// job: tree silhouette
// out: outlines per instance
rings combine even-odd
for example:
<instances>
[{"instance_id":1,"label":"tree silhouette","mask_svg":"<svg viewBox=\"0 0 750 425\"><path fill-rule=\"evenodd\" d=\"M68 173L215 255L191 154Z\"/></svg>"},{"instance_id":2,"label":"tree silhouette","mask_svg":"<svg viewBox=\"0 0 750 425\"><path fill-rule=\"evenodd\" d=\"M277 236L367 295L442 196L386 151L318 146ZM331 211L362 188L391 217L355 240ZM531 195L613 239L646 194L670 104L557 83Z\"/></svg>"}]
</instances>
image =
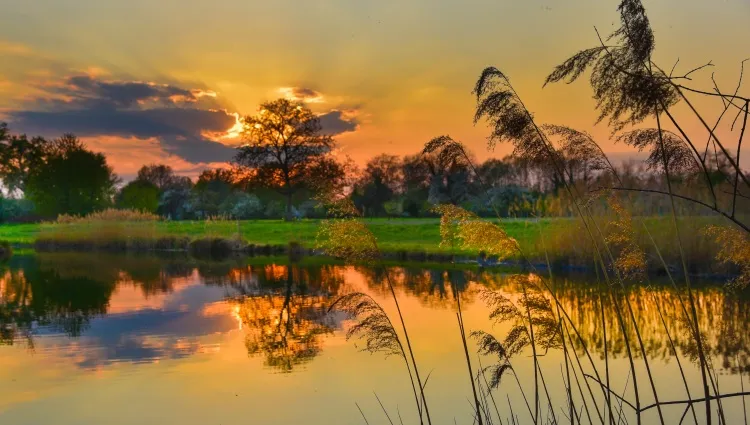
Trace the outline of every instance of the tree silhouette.
<instances>
[{"instance_id":1,"label":"tree silhouette","mask_svg":"<svg viewBox=\"0 0 750 425\"><path fill-rule=\"evenodd\" d=\"M86 150L74 136L68 135L56 140L47 147L49 153L42 164L32 170L25 188L27 197L34 202L38 212L43 215L55 216L62 213L78 215L82 215L105 208L111 204L117 178L108 164L104 155Z\"/></svg>"},{"instance_id":2,"label":"tree silhouette","mask_svg":"<svg viewBox=\"0 0 750 425\"><path fill-rule=\"evenodd\" d=\"M256 181L275 190L286 197L286 219L291 219L293 195L303 187L317 186L329 178L323 171L330 171L331 153L335 146L334 140L328 135L323 134L319 119L312 111L301 103L283 99L279 99L274 101L263 103L257 115L245 117L243 123L244 127L243 136L246 144L240 147L235 159L237 163L254 171Z\"/></svg>"},{"instance_id":3,"label":"tree silhouette","mask_svg":"<svg viewBox=\"0 0 750 425\"><path fill-rule=\"evenodd\" d=\"M6 123L0 123L0 178L5 186L12 192L17 190L24 191L30 175L31 171L39 167L43 163L45 156L45 146L50 142L40 137L35 137L30 139L25 135L14 135L10 133Z\"/></svg>"}]
</instances>

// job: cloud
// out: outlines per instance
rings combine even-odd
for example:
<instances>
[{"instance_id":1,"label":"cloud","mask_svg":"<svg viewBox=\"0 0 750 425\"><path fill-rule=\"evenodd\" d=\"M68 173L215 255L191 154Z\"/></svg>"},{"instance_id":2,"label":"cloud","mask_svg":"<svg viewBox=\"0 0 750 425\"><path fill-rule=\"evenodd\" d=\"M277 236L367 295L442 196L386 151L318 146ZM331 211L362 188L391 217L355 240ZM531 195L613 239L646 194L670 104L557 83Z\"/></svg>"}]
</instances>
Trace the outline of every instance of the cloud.
<instances>
[{"instance_id":1,"label":"cloud","mask_svg":"<svg viewBox=\"0 0 750 425\"><path fill-rule=\"evenodd\" d=\"M0 40L0 54L6 55L23 56L28 56L32 54L32 50L25 45L4 40Z\"/></svg>"},{"instance_id":2,"label":"cloud","mask_svg":"<svg viewBox=\"0 0 750 425\"><path fill-rule=\"evenodd\" d=\"M11 126L18 131L47 136L55 136L65 133L73 133L81 137L114 136L146 140L157 139L165 151L193 163L227 162L236 153L234 148L218 141L224 135L237 124L237 115L221 108L214 92L201 89L188 89L173 85L136 81L107 81L92 75L77 75L66 79L61 83L42 86L44 96L33 99L25 109L7 111ZM209 134L217 137L205 137Z\"/></svg>"},{"instance_id":3,"label":"cloud","mask_svg":"<svg viewBox=\"0 0 750 425\"><path fill-rule=\"evenodd\" d=\"M81 73L54 81L47 80L33 86L33 96L20 103L21 107L1 111L15 131L55 138L64 133L72 133L84 139L88 145L98 145L106 155L112 153L113 166L130 171L132 158L126 167L118 167L117 161L122 152L109 152L106 143L96 143L97 138L110 141L117 139L126 141L136 155L140 152L149 152L149 157L155 157L154 143L158 144L158 154L173 162L181 162L184 169L229 162L236 153L234 144L238 144L241 127L240 115L229 108L216 93L205 88L186 87L179 84L164 84L146 81L114 79L103 70ZM325 109L318 115L324 132L333 135L356 131L359 125L358 109ZM323 102L323 94L313 89L302 87L290 87L282 89L288 97L310 103Z\"/></svg>"},{"instance_id":4,"label":"cloud","mask_svg":"<svg viewBox=\"0 0 750 425\"><path fill-rule=\"evenodd\" d=\"M359 125L359 123L356 110L335 110L335 109L318 116L323 132L332 135L337 135L343 133L356 131Z\"/></svg>"},{"instance_id":5,"label":"cloud","mask_svg":"<svg viewBox=\"0 0 750 425\"><path fill-rule=\"evenodd\" d=\"M300 101L306 103L323 103L325 100L323 94L313 89L304 87L283 87L278 90L284 97L291 100Z\"/></svg>"},{"instance_id":6,"label":"cloud","mask_svg":"<svg viewBox=\"0 0 750 425\"><path fill-rule=\"evenodd\" d=\"M61 85L51 88L50 91L67 97L66 103L71 107L96 107L131 108L136 106L145 107L150 104L161 105L181 105L195 103L202 97L217 97L214 92L195 89L186 89L166 84L158 84L151 82L129 81L103 81L92 75L80 75L70 77Z\"/></svg>"}]
</instances>

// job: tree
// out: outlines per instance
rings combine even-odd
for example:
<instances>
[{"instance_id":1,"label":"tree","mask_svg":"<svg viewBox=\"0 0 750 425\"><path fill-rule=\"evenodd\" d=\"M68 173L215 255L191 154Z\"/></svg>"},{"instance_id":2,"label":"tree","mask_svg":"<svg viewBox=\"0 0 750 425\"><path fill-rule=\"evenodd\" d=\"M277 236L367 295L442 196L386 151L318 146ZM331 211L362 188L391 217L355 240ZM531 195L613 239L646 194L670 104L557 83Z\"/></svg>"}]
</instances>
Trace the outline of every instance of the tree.
<instances>
[{"instance_id":1,"label":"tree","mask_svg":"<svg viewBox=\"0 0 750 425\"><path fill-rule=\"evenodd\" d=\"M191 191L191 187L176 187L164 191L160 196L157 211L159 215L173 219L178 220L190 218L192 211L190 207Z\"/></svg>"},{"instance_id":2,"label":"tree","mask_svg":"<svg viewBox=\"0 0 750 425\"><path fill-rule=\"evenodd\" d=\"M173 170L170 166L162 164L151 164L149 165L144 165L138 172L136 180L141 181L148 182L157 187L160 192L173 188L176 185L181 185L183 177L177 176L175 175Z\"/></svg>"},{"instance_id":3,"label":"tree","mask_svg":"<svg viewBox=\"0 0 750 425\"><path fill-rule=\"evenodd\" d=\"M155 213L159 207L160 193L159 188L152 183L141 180L134 180L123 187L117 195L116 203L119 208L133 209L145 212Z\"/></svg>"},{"instance_id":4,"label":"tree","mask_svg":"<svg viewBox=\"0 0 750 425\"><path fill-rule=\"evenodd\" d=\"M370 215L382 215L386 213L385 203L393 200L401 192L403 184L402 163L401 159L393 155L383 154L373 158L367 163L363 174L357 183L352 197L356 205L364 210L365 214Z\"/></svg>"},{"instance_id":5,"label":"tree","mask_svg":"<svg viewBox=\"0 0 750 425\"><path fill-rule=\"evenodd\" d=\"M31 171L43 164L46 153L45 146L49 143L41 137L35 137L30 139L25 135L11 135L6 124L0 122L0 178L11 193L18 190L24 191Z\"/></svg>"},{"instance_id":6,"label":"tree","mask_svg":"<svg viewBox=\"0 0 750 425\"><path fill-rule=\"evenodd\" d=\"M402 191L403 179L403 162L398 156L386 154L382 154L373 158L367 163L364 174L364 179L372 181L377 178L394 193L399 193Z\"/></svg>"},{"instance_id":7,"label":"tree","mask_svg":"<svg viewBox=\"0 0 750 425\"><path fill-rule=\"evenodd\" d=\"M25 187L26 196L33 201L40 215L56 216L63 213L67 214L84 215L111 205L117 179L111 168L107 164L105 156L85 149L75 137L67 136L56 141L55 147L42 165L35 167L31 172Z\"/></svg>"},{"instance_id":8,"label":"tree","mask_svg":"<svg viewBox=\"0 0 750 425\"><path fill-rule=\"evenodd\" d=\"M320 169L319 164L323 161L329 159L336 142L329 135L323 134L319 120L310 109L300 103L284 99L263 103L258 114L243 119L243 136L246 144L239 148L235 159L236 163L254 171L255 180L268 187L272 188L286 197L286 218L291 220L293 213L292 206L293 196L300 188L313 186L326 180L327 176L312 172Z\"/></svg>"}]
</instances>

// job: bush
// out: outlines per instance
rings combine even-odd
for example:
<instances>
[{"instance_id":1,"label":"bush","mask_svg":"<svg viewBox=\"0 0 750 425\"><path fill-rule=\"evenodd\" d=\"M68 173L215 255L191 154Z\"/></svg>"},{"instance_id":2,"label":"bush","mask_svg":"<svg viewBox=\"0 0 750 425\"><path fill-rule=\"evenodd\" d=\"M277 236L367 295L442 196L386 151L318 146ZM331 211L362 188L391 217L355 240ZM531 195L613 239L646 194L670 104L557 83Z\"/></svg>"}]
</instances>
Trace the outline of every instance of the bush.
<instances>
[{"instance_id":1,"label":"bush","mask_svg":"<svg viewBox=\"0 0 750 425\"><path fill-rule=\"evenodd\" d=\"M34 206L32 202L26 199L20 199L4 198L0 197L0 223L26 222L35 221L36 218Z\"/></svg>"},{"instance_id":2,"label":"bush","mask_svg":"<svg viewBox=\"0 0 750 425\"><path fill-rule=\"evenodd\" d=\"M164 191L160 197L157 212L162 216L172 219L179 220L191 218L191 213L189 201L190 200L191 192L190 188L184 187L180 188L170 189Z\"/></svg>"},{"instance_id":3,"label":"bush","mask_svg":"<svg viewBox=\"0 0 750 425\"><path fill-rule=\"evenodd\" d=\"M263 214L263 205L258 197L244 192L235 192L228 197L221 205L219 210L222 215L230 217L234 219L247 219L261 217Z\"/></svg>"},{"instance_id":4,"label":"bush","mask_svg":"<svg viewBox=\"0 0 750 425\"><path fill-rule=\"evenodd\" d=\"M265 216L269 218L280 218L284 215L285 209L284 204L277 200L272 200L266 205L265 212Z\"/></svg>"},{"instance_id":5,"label":"bush","mask_svg":"<svg viewBox=\"0 0 750 425\"><path fill-rule=\"evenodd\" d=\"M318 202L314 200L306 200L300 204L297 208L298 213L301 218L322 218L326 216L326 212L324 207Z\"/></svg>"},{"instance_id":6,"label":"bush","mask_svg":"<svg viewBox=\"0 0 750 425\"><path fill-rule=\"evenodd\" d=\"M156 213L159 205L160 195L160 191L154 184L147 181L136 180L129 183L120 190L116 197L116 204L118 208L130 209L153 213Z\"/></svg>"}]
</instances>

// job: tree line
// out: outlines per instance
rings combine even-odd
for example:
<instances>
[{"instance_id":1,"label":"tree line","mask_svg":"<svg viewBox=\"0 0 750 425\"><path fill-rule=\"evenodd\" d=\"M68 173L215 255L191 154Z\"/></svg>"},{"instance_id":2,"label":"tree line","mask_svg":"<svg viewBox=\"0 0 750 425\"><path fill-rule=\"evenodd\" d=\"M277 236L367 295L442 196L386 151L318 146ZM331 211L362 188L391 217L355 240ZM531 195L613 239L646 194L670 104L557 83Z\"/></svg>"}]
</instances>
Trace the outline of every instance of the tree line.
<instances>
[{"instance_id":1,"label":"tree line","mask_svg":"<svg viewBox=\"0 0 750 425\"><path fill-rule=\"evenodd\" d=\"M244 118L243 142L229 168L206 169L196 180L177 175L170 166L162 164L143 165L134 180L125 184L116 176L103 154L90 151L74 135L68 134L54 140L11 133L6 124L0 123L0 177L6 192L0 203L0 220L7 222L52 219L62 214L83 215L110 207L151 212L173 220L200 219L219 217L238 219L273 218L313 218L327 216L319 198L333 193L350 197L362 214L368 217L432 217L434 205L449 203L459 205L482 216L520 217L572 215L572 207L563 189L566 184L578 186L586 193L612 184L596 158L569 154L565 147L585 135L562 127L548 129L550 133L559 135L562 147L558 155L566 171L561 174L547 164L522 155L511 155L478 163L470 152L464 150L461 155L430 147L445 145L451 138L443 135L428 143L423 151L403 156L384 154L374 157L360 169L350 159L335 156L336 141L323 131L316 115L301 103L280 99L262 104L257 114ZM645 161L624 163L618 166L622 184L642 188L659 188L664 182ZM689 191L697 173L688 170L681 173L676 170L671 177L675 186ZM658 213L668 207L663 199L640 194L645 200L643 214ZM718 164L710 178L719 181L726 180L731 171L729 164Z\"/></svg>"}]
</instances>

